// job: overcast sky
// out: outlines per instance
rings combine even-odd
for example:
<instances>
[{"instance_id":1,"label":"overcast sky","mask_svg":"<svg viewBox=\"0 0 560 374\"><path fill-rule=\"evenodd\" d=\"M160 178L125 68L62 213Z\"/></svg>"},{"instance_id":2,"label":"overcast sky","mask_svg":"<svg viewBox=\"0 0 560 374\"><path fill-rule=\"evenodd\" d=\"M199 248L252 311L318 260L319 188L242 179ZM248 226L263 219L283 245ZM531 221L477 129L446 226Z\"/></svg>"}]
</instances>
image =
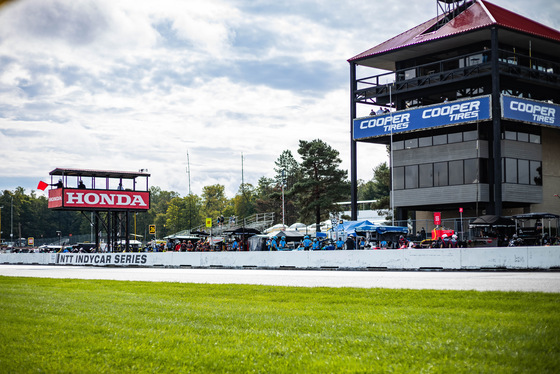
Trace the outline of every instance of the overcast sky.
<instances>
[{"instance_id":1,"label":"overcast sky","mask_svg":"<svg viewBox=\"0 0 560 374\"><path fill-rule=\"evenodd\" d=\"M17 0L0 6L0 190L23 186L29 194L40 180L50 182L49 172L55 168L77 168L134 171L145 168L151 173L150 184L184 195L188 194L187 151L190 158L191 193L201 194L203 185L225 184L228 197L234 197L242 180L242 153L244 182L256 185L261 176L273 177L274 160L288 148L299 161L298 141L320 138L340 152L344 169L350 169L350 109L348 59L436 15L436 0L291 0L283 1L261 0ZM540 0L493 0L496 4L555 28L560 29L560 1ZM372 176L372 168L387 160L384 146L358 144L358 179L369 180Z\"/></svg>"}]
</instances>

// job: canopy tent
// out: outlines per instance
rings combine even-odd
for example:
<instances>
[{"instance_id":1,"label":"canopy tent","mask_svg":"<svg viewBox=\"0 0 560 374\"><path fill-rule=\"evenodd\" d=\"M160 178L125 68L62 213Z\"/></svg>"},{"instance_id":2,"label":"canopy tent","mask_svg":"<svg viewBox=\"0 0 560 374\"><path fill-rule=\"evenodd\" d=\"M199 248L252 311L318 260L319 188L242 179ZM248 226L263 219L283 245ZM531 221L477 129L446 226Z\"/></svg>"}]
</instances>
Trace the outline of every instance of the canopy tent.
<instances>
[{"instance_id":1,"label":"canopy tent","mask_svg":"<svg viewBox=\"0 0 560 374\"><path fill-rule=\"evenodd\" d=\"M276 224L272 226L265 230L265 233L269 234L280 231L286 230L288 227L287 225L283 224L279 223L281 224Z\"/></svg>"},{"instance_id":2,"label":"canopy tent","mask_svg":"<svg viewBox=\"0 0 560 374\"><path fill-rule=\"evenodd\" d=\"M302 223L294 223L288 227L288 230L298 231L302 230L305 231L305 230L307 227L308 226Z\"/></svg>"},{"instance_id":3,"label":"canopy tent","mask_svg":"<svg viewBox=\"0 0 560 374\"><path fill-rule=\"evenodd\" d=\"M515 221L506 217L499 216L495 215L486 215L478 217L469 224L469 228L490 227L515 227Z\"/></svg>"},{"instance_id":4,"label":"canopy tent","mask_svg":"<svg viewBox=\"0 0 560 374\"><path fill-rule=\"evenodd\" d=\"M526 222L531 220L535 220L534 231L538 234L545 236L545 228L548 228L548 235L552 235L550 220L555 220L555 230L557 234L559 230L560 216L556 214L548 213L529 213L512 216L516 221L516 227L520 226L519 227L519 231L524 230L522 231L527 232L527 228L525 226ZM544 223L544 219L548 219L548 227ZM522 226L517 224L522 222Z\"/></svg>"},{"instance_id":5,"label":"canopy tent","mask_svg":"<svg viewBox=\"0 0 560 374\"><path fill-rule=\"evenodd\" d=\"M227 230L223 232L226 233L234 235L253 235L260 234L262 233L258 230L253 228L240 227L232 230Z\"/></svg>"},{"instance_id":6,"label":"canopy tent","mask_svg":"<svg viewBox=\"0 0 560 374\"><path fill-rule=\"evenodd\" d=\"M341 232L345 235L343 236L354 235L357 233L368 233L366 232L376 233L380 235L389 234L408 234L408 228L399 226L390 226L380 225L374 224L367 220L364 221L347 221L340 224L333 229L333 230L337 232Z\"/></svg>"},{"instance_id":7,"label":"canopy tent","mask_svg":"<svg viewBox=\"0 0 560 374\"><path fill-rule=\"evenodd\" d=\"M526 220L533 219L545 219L543 218L552 219L559 219L560 217L560 216L555 214L549 213L529 213L525 214L522 214L513 216L514 219Z\"/></svg>"},{"instance_id":8,"label":"canopy tent","mask_svg":"<svg viewBox=\"0 0 560 374\"><path fill-rule=\"evenodd\" d=\"M287 241L298 241L303 240L304 236L306 236L302 233L297 231L289 230L285 230L287 231L281 231L272 236L274 236L278 238L285 237L286 242Z\"/></svg>"}]
</instances>

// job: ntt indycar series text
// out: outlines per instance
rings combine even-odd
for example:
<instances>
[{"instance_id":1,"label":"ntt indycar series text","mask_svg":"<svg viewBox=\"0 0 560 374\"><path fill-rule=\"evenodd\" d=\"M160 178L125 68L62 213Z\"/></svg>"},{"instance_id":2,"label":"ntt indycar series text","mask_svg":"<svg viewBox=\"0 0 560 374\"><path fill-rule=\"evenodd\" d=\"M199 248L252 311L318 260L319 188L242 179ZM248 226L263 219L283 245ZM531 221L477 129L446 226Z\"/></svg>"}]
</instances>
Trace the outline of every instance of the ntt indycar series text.
<instances>
[{"instance_id":1,"label":"ntt indycar series text","mask_svg":"<svg viewBox=\"0 0 560 374\"><path fill-rule=\"evenodd\" d=\"M365 118L355 119L353 123L354 127L354 138L355 140L388 135L392 133L422 129L481 120L490 119L490 96L484 96L474 99L470 99L457 101L425 107Z\"/></svg>"},{"instance_id":2,"label":"ntt indycar series text","mask_svg":"<svg viewBox=\"0 0 560 374\"><path fill-rule=\"evenodd\" d=\"M85 254L57 253L54 263L62 265L81 265L104 266L111 266L136 265L140 266L149 265L148 260L148 255L140 253L107 253Z\"/></svg>"}]
</instances>

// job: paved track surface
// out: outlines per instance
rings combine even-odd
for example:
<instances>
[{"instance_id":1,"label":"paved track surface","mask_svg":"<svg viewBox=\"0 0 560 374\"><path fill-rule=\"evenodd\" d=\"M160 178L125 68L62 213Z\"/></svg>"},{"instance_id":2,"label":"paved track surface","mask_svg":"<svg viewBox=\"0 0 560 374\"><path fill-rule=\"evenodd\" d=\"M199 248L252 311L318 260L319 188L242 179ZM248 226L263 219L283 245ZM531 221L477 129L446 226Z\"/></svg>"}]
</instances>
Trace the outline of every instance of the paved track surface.
<instances>
[{"instance_id":1,"label":"paved track surface","mask_svg":"<svg viewBox=\"0 0 560 374\"><path fill-rule=\"evenodd\" d=\"M243 284L309 287L344 287L367 288L462 290L493 291L515 291L560 293L560 272L452 271L374 271L274 270L208 269L148 268L127 268L71 266L17 265L0 265L0 276L9 276L78 279L99 279L129 281L175 282L217 284Z\"/></svg>"}]
</instances>

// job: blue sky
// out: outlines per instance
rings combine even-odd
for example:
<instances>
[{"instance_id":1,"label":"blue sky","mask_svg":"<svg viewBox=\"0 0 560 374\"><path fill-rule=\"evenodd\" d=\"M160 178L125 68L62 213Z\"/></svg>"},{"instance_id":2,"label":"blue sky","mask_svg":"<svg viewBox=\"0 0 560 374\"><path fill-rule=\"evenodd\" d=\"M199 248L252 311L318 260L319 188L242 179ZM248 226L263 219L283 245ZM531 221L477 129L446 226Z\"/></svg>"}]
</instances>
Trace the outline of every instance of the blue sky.
<instances>
[{"instance_id":1,"label":"blue sky","mask_svg":"<svg viewBox=\"0 0 560 374\"><path fill-rule=\"evenodd\" d=\"M187 150L190 160L192 193L201 194L204 185L223 184L229 197L233 197L241 182L241 154L245 182L255 185L261 176L273 177L274 160L287 148L297 157L298 141L320 138L339 151L346 171L350 168L349 139L350 124L348 59L436 15L436 0L382 1L297 0L280 2L256 0L217 1L171 0L16 0L0 6L0 190L23 186L29 193L40 180L48 181L50 171L58 167L134 171L147 168L151 174L150 184L178 192L183 196L188 193ZM496 4L555 28L560 28L560 3L546 0L493 0ZM358 179L370 180L373 167L388 159L383 146L358 144Z\"/></svg>"}]
</instances>

